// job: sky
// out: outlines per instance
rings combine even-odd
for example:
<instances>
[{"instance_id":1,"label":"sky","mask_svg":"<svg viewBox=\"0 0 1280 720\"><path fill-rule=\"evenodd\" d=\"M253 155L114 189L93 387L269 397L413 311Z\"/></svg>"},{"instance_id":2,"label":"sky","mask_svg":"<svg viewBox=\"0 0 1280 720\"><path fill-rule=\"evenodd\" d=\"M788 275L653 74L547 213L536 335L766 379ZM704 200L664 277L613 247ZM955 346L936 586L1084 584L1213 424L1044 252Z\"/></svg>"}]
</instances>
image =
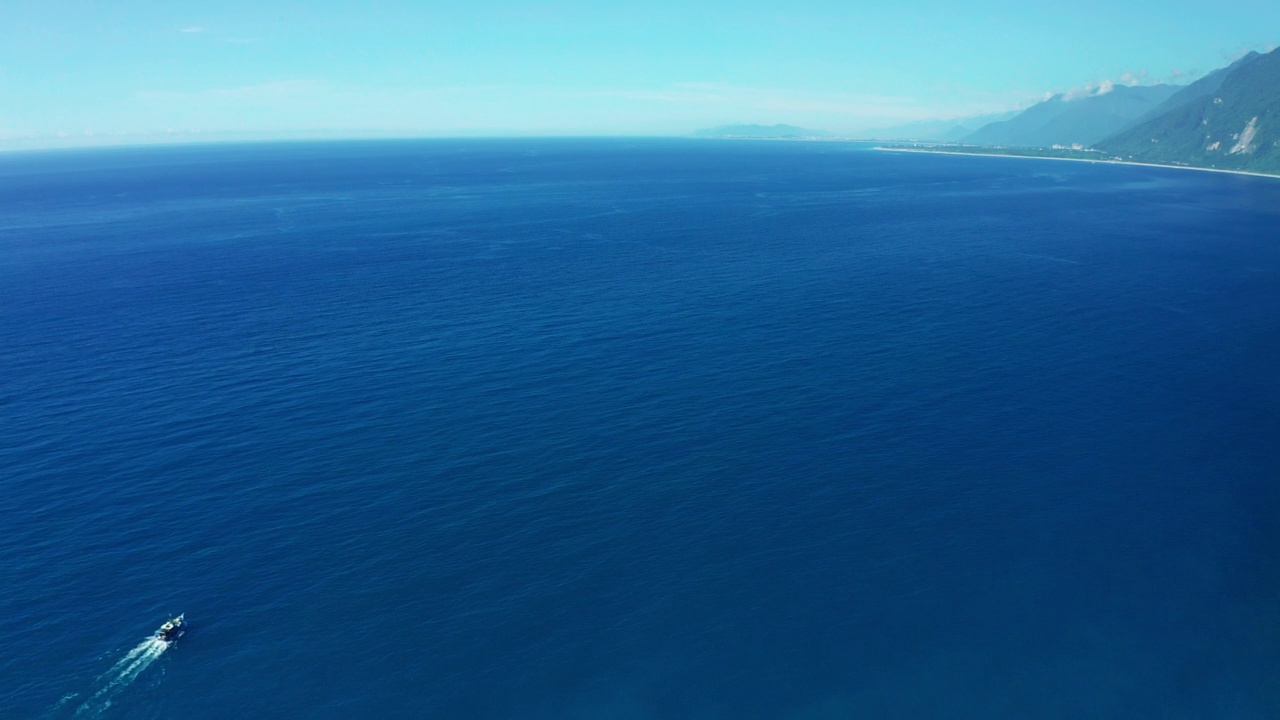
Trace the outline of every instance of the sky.
<instances>
[{"instance_id":1,"label":"sky","mask_svg":"<svg viewBox=\"0 0 1280 720\"><path fill-rule=\"evenodd\" d=\"M381 2L242 0L197 3L178 0L2 0L0 30L0 148L281 137L672 135L723 124L786 123L843 134L919 120L962 117L1026 107L1055 92L1080 92L1112 82L1187 82L1252 50L1265 51L1280 43L1280 2L1273 0L1071 2L900 0L822 2L654 0L645 3L571 2L493 2L478 0Z\"/></svg>"}]
</instances>

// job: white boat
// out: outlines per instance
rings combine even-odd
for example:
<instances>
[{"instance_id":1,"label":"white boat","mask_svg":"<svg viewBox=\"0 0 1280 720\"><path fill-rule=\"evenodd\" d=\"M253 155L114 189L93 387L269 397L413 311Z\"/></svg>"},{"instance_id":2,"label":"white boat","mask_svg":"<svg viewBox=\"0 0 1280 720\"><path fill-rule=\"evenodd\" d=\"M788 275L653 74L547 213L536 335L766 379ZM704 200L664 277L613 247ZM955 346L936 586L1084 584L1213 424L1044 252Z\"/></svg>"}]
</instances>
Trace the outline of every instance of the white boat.
<instances>
[{"instance_id":1,"label":"white boat","mask_svg":"<svg viewBox=\"0 0 1280 720\"><path fill-rule=\"evenodd\" d=\"M167 621L156 631L155 636L159 640L167 642L175 640L185 632L187 626L184 613Z\"/></svg>"}]
</instances>

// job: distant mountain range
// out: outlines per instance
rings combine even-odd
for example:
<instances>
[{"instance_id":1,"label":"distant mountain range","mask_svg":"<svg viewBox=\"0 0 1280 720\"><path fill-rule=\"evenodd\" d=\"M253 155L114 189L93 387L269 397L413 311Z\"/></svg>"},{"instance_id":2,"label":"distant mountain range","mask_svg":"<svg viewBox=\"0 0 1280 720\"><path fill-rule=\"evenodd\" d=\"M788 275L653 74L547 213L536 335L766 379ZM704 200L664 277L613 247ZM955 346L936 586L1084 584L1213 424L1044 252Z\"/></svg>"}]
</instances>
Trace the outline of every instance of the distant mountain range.
<instances>
[{"instance_id":1,"label":"distant mountain range","mask_svg":"<svg viewBox=\"0 0 1280 720\"><path fill-rule=\"evenodd\" d=\"M945 142L955 142L990 123L1006 120L1017 115L1018 110L999 113L952 119L920 121L903 125L874 129L858 133L858 137L865 139L893 141Z\"/></svg>"},{"instance_id":2,"label":"distant mountain range","mask_svg":"<svg viewBox=\"0 0 1280 720\"><path fill-rule=\"evenodd\" d=\"M1280 173L1280 49L1264 55L1251 53L1235 63L1192 84L1162 107L1162 111L1125 130L1096 144L1097 149L1125 160Z\"/></svg>"},{"instance_id":3,"label":"distant mountain range","mask_svg":"<svg viewBox=\"0 0 1280 720\"><path fill-rule=\"evenodd\" d=\"M1070 153L1074 147L1084 157L1276 173L1280 173L1280 48L1264 54L1254 52L1187 85L1108 85L1084 96L1059 94L1019 112L947 120L925 121L859 133L863 139L959 144L948 149L986 153L1007 151L1032 156L1042 149ZM710 138L778 138L799 139L836 137L830 133L781 124L777 125L728 125L696 132L694 136Z\"/></svg>"},{"instance_id":4,"label":"distant mountain range","mask_svg":"<svg viewBox=\"0 0 1280 720\"><path fill-rule=\"evenodd\" d=\"M707 138L747 138L770 139L793 139L826 138L834 137L831 133L815 130L806 129L791 125L779 124L769 126L754 124L744 124L742 125L727 125L714 128L699 130L694 133L694 137Z\"/></svg>"},{"instance_id":5,"label":"distant mountain range","mask_svg":"<svg viewBox=\"0 0 1280 720\"><path fill-rule=\"evenodd\" d=\"M1077 146L1088 147L1124 129L1178 92L1179 88L1171 85L1133 86L1117 85L1105 92L1074 99L1061 94L1037 104L1008 120L989 124L960 139L961 143L1025 147Z\"/></svg>"},{"instance_id":6,"label":"distant mountain range","mask_svg":"<svg viewBox=\"0 0 1280 720\"><path fill-rule=\"evenodd\" d=\"M961 144L1025 149L1063 147L1078 147L1095 150L1110 158L1132 161L1280 173L1280 49L1264 55L1254 52L1183 87L1165 85L1143 86L1114 86L1107 91L1074 100L1059 94L1005 121L991 123L959 139Z\"/></svg>"},{"instance_id":7,"label":"distant mountain range","mask_svg":"<svg viewBox=\"0 0 1280 720\"><path fill-rule=\"evenodd\" d=\"M1135 121L1130 127L1135 126L1194 100L1216 91L1226 77L1237 67L1253 58L1259 56L1255 51L1228 66L1214 71L1180 89L1161 104Z\"/></svg>"}]
</instances>

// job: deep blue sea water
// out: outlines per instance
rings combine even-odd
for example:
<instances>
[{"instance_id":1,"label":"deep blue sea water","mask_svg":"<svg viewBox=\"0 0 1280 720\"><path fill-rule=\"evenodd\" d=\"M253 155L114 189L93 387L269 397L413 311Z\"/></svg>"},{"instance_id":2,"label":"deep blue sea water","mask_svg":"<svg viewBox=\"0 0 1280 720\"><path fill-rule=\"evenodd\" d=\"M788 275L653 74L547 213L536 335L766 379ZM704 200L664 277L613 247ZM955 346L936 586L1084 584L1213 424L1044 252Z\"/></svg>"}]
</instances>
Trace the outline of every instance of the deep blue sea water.
<instances>
[{"instance_id":1,"label":"deep blue sea water","mask_svg":"<svg viewBox=\"0 0 1280 720\"><path fill-rule=\"evenodd\" d=\"M0 717L245 718L1276 718L1280 703L1280 181L1140 167L884 153L853 144L590 140L481 140L246 145L7 154L0 165ZM192 631L161 653L143 641L170 613L186 612Z\"/></svg>"}]
</instances>

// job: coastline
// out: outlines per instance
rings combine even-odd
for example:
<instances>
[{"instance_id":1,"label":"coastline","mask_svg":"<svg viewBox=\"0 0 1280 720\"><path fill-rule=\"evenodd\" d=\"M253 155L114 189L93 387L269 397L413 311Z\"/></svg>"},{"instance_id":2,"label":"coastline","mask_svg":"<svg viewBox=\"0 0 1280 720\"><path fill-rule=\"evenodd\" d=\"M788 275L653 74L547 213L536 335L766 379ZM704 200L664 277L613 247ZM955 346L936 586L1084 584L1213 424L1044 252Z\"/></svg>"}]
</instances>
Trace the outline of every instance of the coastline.
<instances>
[{"instance_id":1,"label":"coastline","mask_svg":"<svg viewBox=\"0 0 1280 720\"><path fill-rule=\"evenodd\" d=\"M1062 161L1136 166L1231 174L1274 179L1280 179L1280 174L1179 165L1174 165L1103 159L1070 158L1046 156L1022 155L991 153L970 153L953 151L910 148L881 147L873 148L880 151L952 155L972 157L995 157Z\"/></svg>"}]
</instances>

